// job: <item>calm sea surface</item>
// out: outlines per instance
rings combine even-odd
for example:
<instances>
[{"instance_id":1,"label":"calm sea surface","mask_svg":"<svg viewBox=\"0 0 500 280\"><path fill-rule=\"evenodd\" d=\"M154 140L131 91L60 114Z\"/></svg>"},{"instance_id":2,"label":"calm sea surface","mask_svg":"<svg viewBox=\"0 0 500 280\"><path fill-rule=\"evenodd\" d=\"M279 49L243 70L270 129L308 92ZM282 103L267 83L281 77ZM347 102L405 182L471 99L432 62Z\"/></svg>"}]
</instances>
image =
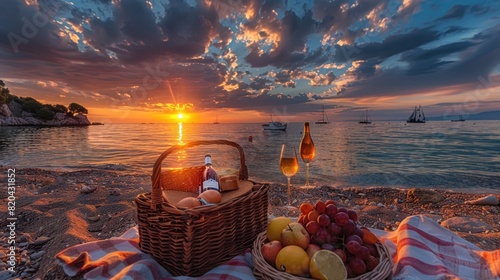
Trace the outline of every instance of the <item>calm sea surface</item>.
<instances>
[{"instance_id":1,"label":"calm sea surface","mask_svg":"<svg viewBox=\"0 0 500 280\"><path fill-rule=\"evenodd\" d=\"M407 124L403 122L376 122L370 125L361 125L355 122L340 122L323 125L311 124L311 134L317 149L317 156L310 166L311 182L320 185L413 187L459 189L466 191L485 190L500 193L500 126L498 121L454 122L437 121L424 124ZM0 127L0 166L21 168L30 167L63 170L94 169L105 169L147 174L151 174L154 162L163 151L173 145L201 139L223 139L235 141L243 146L251 179L258 181L287 183L279 168L279 156L282 143L296 144L297 150L302 136L303 123L290 123L287 132L262 131L261 124L196 124L186 123L181 125L177 124L110 124L86 127L41 128L35 127ZM202 165L205 153L211 153L215 169L225 172L239 167L237 150L228 146L203 146L198 148L192 148L167 156L163 166L169 168ZM292 178L292 184L299 186L305 183L305 164L301 161L299 173ZM253 143L248 141L249 135L253 136Z\"/></svg>"}]
</instances>

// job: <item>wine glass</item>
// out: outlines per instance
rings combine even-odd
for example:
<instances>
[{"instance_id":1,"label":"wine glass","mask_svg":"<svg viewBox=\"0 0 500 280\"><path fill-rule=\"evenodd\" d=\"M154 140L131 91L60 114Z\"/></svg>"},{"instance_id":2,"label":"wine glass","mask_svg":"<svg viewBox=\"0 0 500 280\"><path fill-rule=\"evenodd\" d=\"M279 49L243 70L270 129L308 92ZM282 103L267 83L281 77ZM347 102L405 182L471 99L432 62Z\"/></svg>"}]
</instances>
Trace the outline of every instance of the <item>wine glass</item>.
<instances>
[{"instance_id":1,"label":"wine glass","mask_svg":"<svg viewBox=\"0 0 500 280\"><path fill-rule=\"evenodd\" d=\"M310 135L309 123L307 121L304 126L304 134L300 144L299 152L302 159L305 163L306 165L306 181L305 186L301 187L304 188L310 188L314 187L309 184L309 163L314 159L316 154L316 150L314 144Z\"/></svg>"},{"instance_id":2,"label":"wine glass","mask_svg":"<svg viewBox=\"0 0 500 280\"><path fill-rule=\"evenodd\" d=\"M299 168L297 156L295 147L284 144L282 146L280 157L280 168L282 172L287 178L288 182L287 187L288 187L287 192L287 203L286 208L296 208L291 205L290 198L291 190L291 186L290 181L292 176L293 176L298 172Z\"/></svg>"}]
</instances>

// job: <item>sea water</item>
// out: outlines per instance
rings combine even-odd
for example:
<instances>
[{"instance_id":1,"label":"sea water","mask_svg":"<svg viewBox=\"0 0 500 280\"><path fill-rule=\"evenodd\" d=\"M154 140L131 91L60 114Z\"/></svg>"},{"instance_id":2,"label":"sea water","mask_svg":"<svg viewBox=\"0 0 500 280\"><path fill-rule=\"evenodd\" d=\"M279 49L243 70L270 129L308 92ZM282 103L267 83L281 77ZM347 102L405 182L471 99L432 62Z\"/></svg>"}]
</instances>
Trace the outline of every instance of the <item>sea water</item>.
<instances>
[{"instance_id":1,"label":"sea water","mask_svg":"<svg viewBox=\"0 0 500 280\"><path fill-rule=\"evenodd\" d=\"M311 134L318 153L310 165L310 180L313 185L324 185L369 187L376 186L457 189L464 191L486 190L500 193L500 126L497 121L471 121L461 122L435 121L422 124L408 124L404 122L376 122L366 125L355 122L334 122L322 125L311 124ZM297 152L302 135L303 123L289 123L286 132L263 130L260 123L230 124L211 124L185 123L181 124L109 124L84 127L0 127L0 165L7 167L56 169L65 171L84 169L106 169L130 173L151 174L154 163L160 154L174 145L187 144L191 141L221 139L235 141L243 147L250 177L253 181L286 183L286 178L279 170L279 156L282 143L296 145ZM211 145L187 148L169 154L163 162L163 168L173 168L202 165L205 154L211 154L214 167L218 170L238 169L240 164L238 151L232 147L224 145ZM305 165L299 158L300 170L292 179L292 185L299 186L305 184ZM249 135L254 139L250 143Z\"/></svg>"}]
</instances>

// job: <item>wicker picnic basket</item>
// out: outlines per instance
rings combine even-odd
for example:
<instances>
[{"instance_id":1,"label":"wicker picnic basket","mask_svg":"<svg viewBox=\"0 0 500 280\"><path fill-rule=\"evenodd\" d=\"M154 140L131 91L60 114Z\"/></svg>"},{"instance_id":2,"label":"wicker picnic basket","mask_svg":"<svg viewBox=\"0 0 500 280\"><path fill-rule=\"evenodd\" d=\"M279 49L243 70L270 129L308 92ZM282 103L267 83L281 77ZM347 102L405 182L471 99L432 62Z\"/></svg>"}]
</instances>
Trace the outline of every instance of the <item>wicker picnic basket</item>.
<instances>
[{"instance_id":1,"label":"wicker picnic basket","mask_svg":"<svg viewBox=\"0 0 500 280\"><path fill-rule=\"evenodd\" d=\"M305 278L296 276L282 272L267 263L264 259L261 252L262 246L267 240L267 236L266 232L262 232L255 240L253 246L252 255L254 266L254 274L257 279L267 279L272 280L276 279L291 280L311 280L311 278ZM382 280L391 279L392 275L392 269L393 265L387 247L379 242L375 244L380 257L380 264L373 270L357 277L353 278L347 278L350 280Z\"/></svg>"},{"instance_id":2,"label":"wicker picnic basket","mask_svg":"<svg viewBox=\"0 0 500 280\"><path fill-rule=\"evenodd\" d=\"M258 234L267 229L268 203L268 194L269 184L257 184L247 180L248 174L243 149L237 143L224 140L192 141L184 145L173 146L161 154L154 165L152 179L152 192L138 195L136 199L141 250L151 255L164 267L174 275L200 276L215 267L250 248ZM222 193L222 202L212 206L201 206L190 209L178 209L172 197L197 196L198 184L205 166L161 170L162 161L170 154L198 145L228 145L238 149L240 159L239 178L240 186L239 191L230 191Z\"/></svg>"}]
</instances>

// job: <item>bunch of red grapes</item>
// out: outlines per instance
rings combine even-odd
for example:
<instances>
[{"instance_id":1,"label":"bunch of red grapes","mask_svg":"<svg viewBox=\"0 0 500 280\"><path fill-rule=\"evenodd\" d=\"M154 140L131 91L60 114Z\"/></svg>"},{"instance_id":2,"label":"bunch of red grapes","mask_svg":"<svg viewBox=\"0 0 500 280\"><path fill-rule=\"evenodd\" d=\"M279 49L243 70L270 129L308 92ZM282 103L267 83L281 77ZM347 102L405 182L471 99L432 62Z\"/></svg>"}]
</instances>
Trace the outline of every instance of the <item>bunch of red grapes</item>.
<instances>
[{"instance_id":1,"label":"bunch of red grapes","mask_svg":"<svg viewBox=\"0 0 500 280\"><path fill-rule=\"evenodd\" d=\"M314 206L309 203L303 203L300 207L301 214L299 218L298 222L304 225L311 237L311 243L317 245L322 249L330 250L337 254L343 261L348 274L348 278L352 278L361 275L374 269L379 263L379 254L375 245L378 239L373 233L366 228L357 226L358 216L356 211L337 206L334 200L327 200L326 202L318 201Z\"/></svg>"}]
</instances>

